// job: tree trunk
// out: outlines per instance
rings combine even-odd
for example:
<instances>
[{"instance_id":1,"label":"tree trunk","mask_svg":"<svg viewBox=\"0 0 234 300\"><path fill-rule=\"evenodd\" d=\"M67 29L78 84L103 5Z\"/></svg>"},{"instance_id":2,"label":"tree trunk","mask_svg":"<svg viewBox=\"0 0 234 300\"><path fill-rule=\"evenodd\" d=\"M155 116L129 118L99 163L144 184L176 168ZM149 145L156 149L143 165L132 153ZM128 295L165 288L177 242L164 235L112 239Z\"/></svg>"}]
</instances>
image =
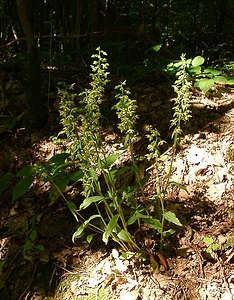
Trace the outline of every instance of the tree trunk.
<instances>
[{"instance_id":1,"label":"tree trunk","mask_svg":"<svg viewBox=\"0 0 234 300\"><path fill-rule=\"evenodd\" d=\"M81 0L76 0L75 3L75 8L74 25L74 29L73 33L75 38L76 44L76 46L79 50L80 45L79 34L80 36L81 19L82 15L83 1Z\"/></svg>"},{"instance_id":2,"label":"tree trunk","mask_svg":"<svg viewBox=\"0 0 234 300\"><path fill-rule=\"evenodd\" d=\"M46 120L46 110L45 101L42 96L41 89L41 77L40 60L38 50L33 35L32 29L27 11L26 6L25 0L17 0L17 10L20 21L22 26L26 41L27 46L28 58L27 74L25 84L24 82L25 98L28 112L28 116L29 126L37 128L41 127L45 124Z\"/></svg>"},{"instance_id":3,"label":"tree trunk","mask_svg":"<svg viewBox=\"0 0 234 300\"><path fill-rule=\"evenodd\" d=\"M91 4L91 14L90 23L91 33L92 33L90 37L90 42L91 46L98 46L99 40L99 33L98 35L99 27L99 3L100 5L99 0L93 0Z\"/></svg>"}]
</instances>

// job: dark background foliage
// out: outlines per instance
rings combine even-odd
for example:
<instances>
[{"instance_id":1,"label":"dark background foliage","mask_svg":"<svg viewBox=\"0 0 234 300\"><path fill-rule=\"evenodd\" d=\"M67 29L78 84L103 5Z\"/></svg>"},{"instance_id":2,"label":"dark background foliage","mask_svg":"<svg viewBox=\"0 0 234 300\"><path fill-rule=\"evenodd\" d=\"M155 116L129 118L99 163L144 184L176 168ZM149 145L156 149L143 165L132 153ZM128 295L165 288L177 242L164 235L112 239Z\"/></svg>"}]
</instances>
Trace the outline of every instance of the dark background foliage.
<instances>
[{"instance_id":1,"label":"dark background foliage","mask_svg":"<svg viewBox=\"0 0 234 300\"><path fill-rule=\"evenodd\" d=\"M155 70L159 71L171 60L179 59L182 52L189 58L198 55L202 55L210 66L221 66L233 60L234 36L234 29L232 15L234 4L232 0L223 1L200 0L196 1L188 0L167 1L157 0L138 1L98 0L87 1L81 0L59 0L55 1L49 0L0 0L0 51L2 58L0 65L1 70L13 72L23 85L25 92L25 102L29 113L28 124L40 128L46 121L46 112L44 111L46 94L54 87L51 83L50 90L42 91L43 82L40 76L49 73L49 85L51 78L57 78L65 75L65 69L74 69L74 74L70 73L68 81L73 82L77 80L78 73L85 74L89 73L90 56L98 45L108 53L108 59L112 67L112 72L119 76L123 76L133 82L138 80Z\"/></svg>"},{"instance_id":2,"label":"dark background foliage","mask_svg":"<svg viewBox=\"0 0 234 300\"><path fill-rule=\"evenodd\" d=\"M0 5L1 22L0 27L1 37L0 42L2 46L12 42L11 47L24 50L24 36L17 12L17 2L25 2L33 33L42 50L49 51L50 34L53 33L53 54L62 52L73 53L86 50L99 45L121 48L123 42L127 43L136 42L148 48L160 42L171 51L177 57L184 51L190 56L200 54L204 55L212 60L232 58L233 41L234 29L232 15L234 4L231 0L224 1L218 0L214 1L206 0L193 1L189 0L165 1L156 0L138 1L97 0L89 1L80 0L36 1L29 0L21 1L9 1L1 0Z\"/></svg>"}]
</instances>

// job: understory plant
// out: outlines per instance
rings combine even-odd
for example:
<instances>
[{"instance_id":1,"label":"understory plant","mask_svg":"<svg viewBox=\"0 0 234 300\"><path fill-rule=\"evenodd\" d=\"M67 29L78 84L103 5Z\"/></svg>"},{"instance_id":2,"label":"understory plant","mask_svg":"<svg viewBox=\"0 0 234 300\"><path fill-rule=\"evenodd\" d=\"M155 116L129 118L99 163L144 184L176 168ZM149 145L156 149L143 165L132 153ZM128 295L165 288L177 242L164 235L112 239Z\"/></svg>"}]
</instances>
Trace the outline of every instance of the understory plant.
<instances>
[{"instance_id":1,"label":"understory plant","mask_svg":"<svg viewBox=\"0 0 234 300\"><path fill-rule=\"evenodd\" d=\"M165 152L161 154L160 149L164 142L160 137L160 134L157 129L153 129L148 135L149 143L148 147L149 153L147 157L152 163L151 168L153 171L153 175L155 179L155 190L152 196L152 200L154 203L155 210L159 218L159 222L155 221L158 225L158 230L160 234L160 241L162 246L164 236L175 233L174 229L170 229L164 232L164 224L166 220L179 226L183 226L173 212L165 210L165 201L170 187L175 186L186 190L184 186L177 182L171 180L173 173L173 163L175 159L176 152L182 131L182 124L187 122L191 116L190 112L188 99L191 86L191 82L189 80L189 75L186 70L188 66L188 63L183 53L181 59L182 64L177 74L177 79L174 84L174 90L177 95L177 97L171 100L174 102L173 109L174 113L171 122L171 126L173 129L172 134L173 146ZM168 165L165 170L165 161L168 160Z\"/></svg>"},{"instance_id":2,"label":"understory plant","mask_svg":"<svg viewBox=\"0 0 234 300\"><path fill-rule=\"evenodd\" d=\"M100 120L101 116L100 109L100 105L104 98L104 88L107 82L108 70L107 72L108 64L106 58L106 53L98 48L97 53L93 55L94 61L91 75L92 79L90 88L78 95L81 99L79 102L79 117L75 123L77 126L76 135L73 139L73 142L70 141L69 147L73 152L76 160L83 175L80 179L83 189L82 193L84 200L80 205L78 211L86 210L91 205L95 207L96 212L83 222L73 235L73 240L83 236L84 230L88 227L97 232L102 233L102 239L106 244L110 237L121 245L125 250L129 249L133 250L138 248L132 236L129 232L127 226L127 221L124 210L122 206L124 193L121 193L116 187L116 180L119 170L112 167L119 154L112 154L107 156L105 152L105 146L100 135L101 131ZM122 128L127 129L127 133L130 139L132 138L131 127L134 123L134 112L130 110L135 108L126 106L122 109L131 114L130 124L126 125L122 121ZM123 83L120 87L120 93L124 94ZM62 122L66 121L69 116L63 116ZM90 242L93 235L91 234L87 238ZM64 112L63 106L59 109Z\"/></svg>"},{"instance_id":3,"label":"understory plant","mask_svg":"<svg viewBox=\"0 0 234 300\"><path fill-rule=\"evenodd\" d=\"M129 98L131 94L126 87L126 82L122 82L115 88L117 92L115 97L117 102L113 107L119 120L118 127L123 137L123 147L129 151L130 157L128 166L119 167L115 162L121 154L114 154L106 155L105 144L102 139L100 121L101 117L100 105L105 97L105 86L108 81L108 64L106 58L106 53L98 48L97 53L93 55L94 62L92 66L91 80L91 87L78 95L79 101L79 111L77 119L73 123L72 133L76 127L74 136L70 131L66 136L69 141L68 147L72 153L83 175L80 179L83 189L82 194L84 198L77 211L86 210L93 213L81 224L73 235L73 241L84 235L84 231L88 228L102 234L102 240L106 243L111 239L118 243L126 250L138 250L139 246L136 241L133 230L137 231L143 223L160 234L161 245L165 236L174 233L173 229L165 230L165 221L181 226L180 221L173 212L165 210L165 201L169 187L175 185L183 188L179 183L171 182L172 166L178 141L182 131L181 125L189 119L190 115L188 100L189 90L191 86L186 69L187 63L185 56L181 58L183 62L179 71L174 87L177 96L174 100L174 115L171 122L172 130L173 146L166 153L160 154L160 148L163 142L157 129L153 129L148 135L149 143L148 147L149 153L147 157L152 164L153 175L155 182L155 191L150 200L144 194L144 185L150 177L148 173L142 179L134 148L134 142L137 134L135 127L138 118L136 101ZM134 173L134 184L129 183L125 186L119 186L120 179L128 172ZM69 110L65 110L62 102L61 109L62 124L70 119ZM164 161L170 157L170 162L168 170L162 176L161 171L164 167ZM87 236L88 241L92 241L93 233ZM61 97L66 96L66 92L60 91ZM152 204L154 209L152 214Z\"/></svg>"},{"instance_id":4,"label":"understory plant","mask_svg":"<svg viewBox=\"0 0 234 300\"><path fill-rule=\"evenodd\" d=\"M149 141L147 158L152 166L141 176L138 159L134 149L135 140L138 134L136 130L136 123L138 119L136 100L132 100L130 91L126 88L126 82L121 82L116 88L115 104L112 108L116 113L119 121L118 127L123 138L122 144L116 153L107 154L106 143L102 138L101 115L100 106L106 97L105 89L108 82L109 68L105 52L98 48L92 57L93 61L91 68L91 86L78 95L75 91L75 85L68 86L64 84L60 84L58 91L60 98L60 113L62 129L58 135L57 140L64 141L68 151L53 156L48 163L42 166L28 166L16 174L20 178L13 190L13 201L18 200L37 180L46 183L50 183L50 192L53 197L61 197L66 203L79 224L72 237L73 241L86 235L87 241L91 242L95 234L101 234L103 242L107 244L110 239L116 242L126 251L138 251L142 246L137 239L135 233L141 231L142 226L146 226L160 236L160 244L163 245L164 237L174 233L174 229L169 224L182 225L174 213L166 210L165 204L170 186L184 187L179 183L171 181L173 170L173 164L178 143L182 130L182 124L188 121L190 114L188 100L190 85L187 69L188 65L184 55L181 58L182 64L177 74L178 78L173 86L177 96L173 101L173 107L174 113L171 121L173 145L165 152L161 153L161 147L164 141L160 138L160 134L156 128L152 128L147 135ZM78 184L82 189L80 196L73 199L67 199L66 192ZM143 189L150 177L154 182L154 190L150 198ZM122 149L129 153L129 163L122 165L118 164L118 160L121 156ZM8 174L5 178L5 186L9 184L12 174ZM166 168L165 161L170 161ZM131 181L126 178L133 178Z\"/></svg>"}]
</instances>

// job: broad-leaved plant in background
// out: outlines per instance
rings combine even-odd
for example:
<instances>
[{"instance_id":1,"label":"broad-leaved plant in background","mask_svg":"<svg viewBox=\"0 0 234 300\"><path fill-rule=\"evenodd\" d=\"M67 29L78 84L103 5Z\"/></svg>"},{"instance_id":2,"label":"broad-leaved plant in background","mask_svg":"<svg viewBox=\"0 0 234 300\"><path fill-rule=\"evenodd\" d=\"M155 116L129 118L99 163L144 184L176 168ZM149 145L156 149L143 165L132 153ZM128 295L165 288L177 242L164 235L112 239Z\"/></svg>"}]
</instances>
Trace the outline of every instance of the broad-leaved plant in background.
<instances>
[{"instance_id":1,"label":"broad-leaved plant in background","mask_svg":"<svg viewBox=\"0 0 234 300\"><path fill-rule=\"evenodd\" d=\"M196 56L195 58L186 60L186 64L187 72L190 76L190 78L193 82L193 86L196 88L200 89L202 92L206 93L211 90L214 86L215 84L220 83L218 84L233 86L234 84L234 78L231 76L227 76L223 70L209 67L204 67L205 59L201 56ZM173 74L177 72L181 67L184 63L182 57L180 61L172 62L165 67L165 71L169 73L169 74Z\"/></svg>"}]
</instances>

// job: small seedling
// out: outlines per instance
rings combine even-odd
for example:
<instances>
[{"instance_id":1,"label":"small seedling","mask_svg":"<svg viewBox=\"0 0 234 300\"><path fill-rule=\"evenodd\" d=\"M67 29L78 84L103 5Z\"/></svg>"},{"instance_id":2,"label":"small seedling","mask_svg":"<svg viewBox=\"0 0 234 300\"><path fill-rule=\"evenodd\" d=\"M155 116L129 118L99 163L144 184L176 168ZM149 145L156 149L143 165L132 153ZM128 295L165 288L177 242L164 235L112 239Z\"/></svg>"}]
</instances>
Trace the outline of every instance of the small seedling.
<instances>
[{"instance_id":1,"label":"small seedling","mask_svg":"<svg viewBox=\"0 0 234 300\"><path fill-rule=\"evenodd\" d=\"M208 237L204 237L203 240L205 243L207 247L206 250L207 254L208 252L214 259L216 256L216 251L218 250L219 246L218 244L214 242L213 238Z\"/></svg>"}]
</instances>

